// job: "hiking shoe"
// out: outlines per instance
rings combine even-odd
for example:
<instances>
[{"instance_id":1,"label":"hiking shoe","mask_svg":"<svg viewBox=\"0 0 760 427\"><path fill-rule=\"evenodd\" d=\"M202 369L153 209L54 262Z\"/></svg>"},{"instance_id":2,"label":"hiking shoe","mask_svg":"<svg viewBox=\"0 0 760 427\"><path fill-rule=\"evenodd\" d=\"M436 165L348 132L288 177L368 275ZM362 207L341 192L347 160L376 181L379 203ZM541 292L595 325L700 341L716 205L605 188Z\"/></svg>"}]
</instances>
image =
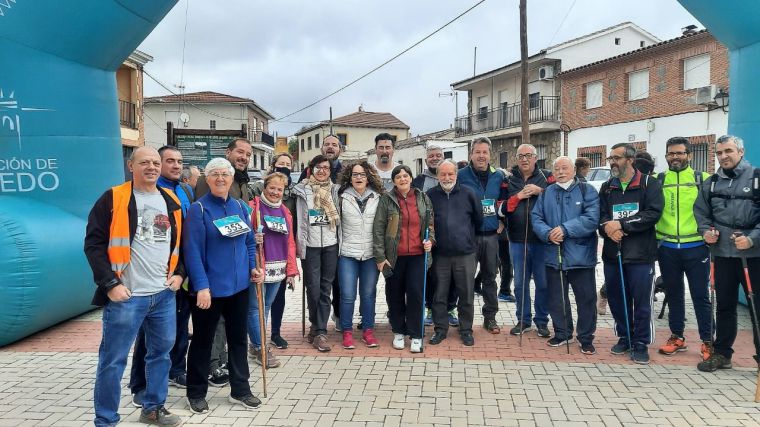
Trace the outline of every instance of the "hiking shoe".
<instances>
[{"instance_id":1,"label":"hiking shoe","mask_svg":"<svg viewBox=\"0 0 760 427\"><path fill-rule=\"evenodd\" d=\"M580 344L581 349L581 353L585 355L592 355L596 354L596 350L593 344L591 343L584 343Z\"/></svg>"},{"instance_id":2,"label":"hiking shoe","mask_svg":"<svg viewBox=\"0 0 760 427\"><path fill-rule=\"evenodd\" d=\"M314 340L316 336L316 334L313 329L310 328L310 329L306 337L306 339L307 343L312 344L314 343Z\"/></svg>"},{"instance_id":3,"label":"hiking shoe","mask_svg":"<svg viewBox=\"0 0 760 427\"><path fill-rule=\"evenodd\" d=\"M718 353L713 353L708 359L698 363L697 368L699 371L706 372L713 372L719 369L732 369L732 364L731 360L722 355Z\"/></svg>"},{"instance_id":4,"label":"hiking shoe","mask_svg":"<svg viewBox=\"0 0 760 427\"><path fill-rule=\"evenodd\" d=\"M500 301L511 302L515 302L515 298L513 295L509 294L498 293L498 300Z\"/></svg>"},{"instance_id":5,"label":"hiking shoe","mask_svg":"<svg viewBox=\"0 0 760 427\"><path fill-rule=\"evenodd\" d=\"M397 350L403 350L405 346L404 334L394 334L394 338L392 343L392 347Z\"/></svg>"},{"instance_id":6,"label":"hiking shoe","mask_svg":"<svg viewBox=\"0 0 760 427\"><path fill-rule=\"evenodd\" d=\"M172 414L163 406L160 406L153 410L142 410L139 420L142 423L164 426L176 426L180 424L181 420L179 416Z\"/></svg>"},{"instance_id":7,"label":"hiking shoe","mask_svg":"<svg viewBox=\"0 0 760 427\"><path fill-rule=\"evenodd\" d=\"M518 336L532 329L532 325L521 322L519 322L510 330L510 334Z\"/></svg>"},{"instance_id":8,"label":"hiking shoe","mask_svg":"<svg viewBox=\"0 0 760 427\"><path fill-rule=\"evenodd\" d=\"M277 368L277 367L281 366L281 362L276 358L271 351L271 348L267 348L266 353L266 365L267 369ZM253 349L253 358L256 363L260 366L264 363L261 358L261 353L260 349Z\"/></svg>"},{"instance_id":9,"label":"hiking shoe","mask_svg":"<svg viewBox=\"0 0 760 427\"><path fill-rule=\"evenodd\" d=\"M313 343L313 347L319 351L320 352L328 352L332 349L331 348L330 344L328 343L327 336L323 334L321 334L316 336Z\"/></svg>"},{"instance_id":10,"label":"hiking shoe","mask_svg":"<svg viewBox=\"0 0 760 427\"><path fill-rule=\"evenodd\" d=\"M443 332L435 332L434 334L428 342L432 345L437 345L447 338L447 334Z\"/></svg>"},{"instance_id":11,"label":"hiking shoe","mask_svg":"<svg viewBox=\"0 0 760 427\"><path fill-rule=\"evenodd\" d=\"M418 338L414 338L416 339L411 339L411 343L410 348L411 353L418 353L422 352L422 339Z\"/></svg>"},{"instance_id":12,"label":"hiking shoe","mask_svg":"<svg viewBox=\"0 0 760 427\"><path fill-rule=\"evenodd\" d=\"M626 338L621 338L617 341L619 342L613 346L610 350L611 353L615 355L619 355L624 354L630 351L630 346Z\"/></svg>"},{"instance_id":13,"label":"hiking shoe","mask_svg":"<svg viewBox=\"0 0 760 427\"><path fill-rule=\"evenodd\" d=\"M565 339L558 338L557 336L554 336L547 341L547 345L551 347L559 347L564 345L569 344L574 342L574 338L572 337Z\"/></svg>"},{"instance_id":14,"label":"hiking shoe","mask_svg":"<svg viewBox=\"0 0 760 427\"><path fill-rule=\"evenodd\" d=\"M219 388L224 387L229 383L229 374L225 373L220 367L211 373L208 377L208 383L210 386Z\"/></svg>"},{"instance_id":15,"label":"hiking shoe","mask_svg":"<svg viewBox=\"0 0 760 427\"><path fill-rule=\"evenodd\" d=\"M456 309L453 309L448 312L448 322L450 326L454 327L458 327L459 325L459 320L457 316Z\"/></svg>"},{"instance_id":16,"label":"hiking shoe","mask_svg":"<svg viewBox=\"0 0 760 427\"><path fill-rule=\"evenodd\" d=\"M340 322L340 318L334 314L332 314L331 317L335 325L335 330L338 332L342 332L342 330Z\"/></svg>"},{"instance_id":17,"label":"hiking shoe","mask_svg":"<svg viewBox=\"0 0 760 427\"><path fill-rule=\"evenodd\" d=\"M279 349L287 349L288 347L288 342L283 338L279 335L272 335L270 340L275 347Z\"/></svg>"},{"instance_id":18,"label":"hiking shoe","mask_svg":"<svg viewBox=\"0 0 760 427\"><path fill-rule=\"evenodd\" d=\"M459 334L462 341L463 345L468 346L473 346L474 344L474 338L472 333L470 332L464 332Z\"/></svg>"},{"instance_id":19,"label":"hiking shoe","mask_svg":"<svg viewBox=\"0 0 760 427\"><path fill-rule=\"evenodd\" d=\"M229 402L235 404L240 405L247 409L255 409L259 407L262 403L259 399L252 395L248 395L243 397L237 398L230 395L228 399Z\"/></svg>"},{"instance_id":20,"label":"hiking shoe","mask_svg":"<svg viewBox=\"0 0 760 427\"><path fill-rule=\"evenodd\" d=\"M537 326L537 335L542 338L549 338L551 335L550 330L549 332L548 326Z\"/></svg>"},{"instance_id":21,"label":"hiking shoe","mask_svg":"<svg viewBox=\"0 0 760 427\"><path fill-rule=\"evenodd\" d=\"M172 377L169 378L168 383L171 386L173 386L180 389L185 389L187 385L187 379L186 374L181 374L177 376L172 378Z\"/></svg>"},{"instance_id":22,"label":"hiking shoe","mask_svg":"<svg viewBox=\"0 0 760 427\"><path fill-rule=\"evenodd\" d=\"M432 311L431 309L427 309L426 312L426 316L424 321L424 325L426 326L430 326L433 325L434 322L432 316Z\"/></svg>"},{"instance_id":23,"label":"hiking shoe","mask_svg":"<svg viewBox=\"0 0 760 427\"><path fill-rule=\"evenodd\" d=\"M145 390L141 390L132 395L132 405L137 408L141 408L142 406Z\"/></svg>"},{"instance_id":24,"label":"hiking shoe","mask_svg":"<svg viewBox=\"0 0 760 427\"><path fill-rule=\"evenodd\" d=\"M342 345L344 349L353 349L355 348L353 338L352 331L343 331L342 336L343 337L342 341Z\"/></svg>"},{"instance_id":25,"label":"hiking shoe","mask_svg":"<svg viewBox=\"0 0 760 427\"><path fill-rule=\"evenodd\" d=\"M632 359L635 363L644 365L648 365L650 361L650 357L649 355L647 346L642 344L636 344L633 349L631 355Z\"/></svg>"},{"instance_id":26,"label":"hiking shoe","mask_svg":"<svg viewBox=\"0 0 760 427\"><path fill-rule=\"evenodd\" d=\"M363 330L362 337L362 341L367 347L371 348L375 348L379 346L379 342L374 335L374 328L368 328L365 330Z\"/></svg>"},{"instance_id":27,"label":"hiking shoe","mask_svg":"<svg viewBox=\"0 0 760 427\"><path fill-rule=\"evenodd\" d=\"M500 332L500 328L498 324L495 319L496 318L487 318L484 320L484 324L483 326L489 333L494 334L499 334Z\"/></svg>"},{"instance_id":28,"label":"hiking shoe","mask_svg":"<svg viewBox=\"0 0 760 427\"><path fill-rule=\"evenodd\" d=\"M688 348L685 344L685 339L675 334L672 334L665 344L659 348L659 353L666 355L672 355L677 352L684 351Z\"/></svg>"},{"instance_id":29,"label":"hiking shoe","mask_svg":"<svg viewBox=\"0 0 760 427\"><path fill-rule=\"evenodd\" d=\"M203 414L208 412L209 408L207 402L204 398L189 398L188 396L187 401L191 412L198 414Z\"/></svg>"},{"instance_id":30,"label":"hiking shoe","mask_svg":"<svg viewBox=\"0 0 760 427\"><path fill-rule=\"evenodd\" d=\"M607 306L608 302L606 296L603 296L599 291L597 306L597 311L598 315L605 315L607 311Z\"/></svg>"},{"instance_id":31,"label":"hiking shoe","mask_svg":"<svg viewBox=\"0 0 760 427\"><path fill-rule=\"evenodd\" d=\"M708 360L711 355L713 354L713 350L712 343L709 341L704 341L701 346L701 350L700 351L702 358L703 361Z\"/></svg>"}]
</instances>

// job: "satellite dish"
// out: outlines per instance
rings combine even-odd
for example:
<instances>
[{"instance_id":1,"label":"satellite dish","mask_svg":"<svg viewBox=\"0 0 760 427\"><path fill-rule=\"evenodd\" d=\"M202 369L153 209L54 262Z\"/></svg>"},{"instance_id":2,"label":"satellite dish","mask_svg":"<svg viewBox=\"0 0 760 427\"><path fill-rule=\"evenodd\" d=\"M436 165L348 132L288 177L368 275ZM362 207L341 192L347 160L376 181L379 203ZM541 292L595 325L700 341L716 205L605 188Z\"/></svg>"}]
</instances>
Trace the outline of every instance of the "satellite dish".
<instances>
[{"instance_id":1,"label":"satellite dish","mask_svg":"<svg viewBox=\"0 0 760 427\"><path fill-rule=\"evenodd\" d=\"M182 113L181 113L179 117L180 121L184 123L188 123L189 121L189 114L188 114L184 112Z\"/></svg>"}]
</instances>

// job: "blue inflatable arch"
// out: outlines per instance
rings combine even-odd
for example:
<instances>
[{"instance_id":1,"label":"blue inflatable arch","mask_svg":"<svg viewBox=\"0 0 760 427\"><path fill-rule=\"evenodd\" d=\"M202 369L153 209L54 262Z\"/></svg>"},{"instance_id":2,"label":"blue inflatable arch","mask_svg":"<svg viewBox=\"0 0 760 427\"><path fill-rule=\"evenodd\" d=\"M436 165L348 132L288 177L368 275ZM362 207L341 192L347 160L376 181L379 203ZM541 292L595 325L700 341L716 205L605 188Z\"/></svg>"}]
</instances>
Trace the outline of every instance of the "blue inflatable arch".
<instances>
[{"instance_id":1,"label":"blue inflatable arch","mask_svg":"<svg viewBox=\"0 0 760 427\"><path fill-rule=\"evenodd\" d=\"M83 253L83 240L87 215L94 201L107 188L123 180L115 71L174 5L177 0L2 0L0 4L0 173L0 291L4 307L0 312L0 347L91 309L90 301L94 288L92 276Z\"/></svg>"}]
</instances>

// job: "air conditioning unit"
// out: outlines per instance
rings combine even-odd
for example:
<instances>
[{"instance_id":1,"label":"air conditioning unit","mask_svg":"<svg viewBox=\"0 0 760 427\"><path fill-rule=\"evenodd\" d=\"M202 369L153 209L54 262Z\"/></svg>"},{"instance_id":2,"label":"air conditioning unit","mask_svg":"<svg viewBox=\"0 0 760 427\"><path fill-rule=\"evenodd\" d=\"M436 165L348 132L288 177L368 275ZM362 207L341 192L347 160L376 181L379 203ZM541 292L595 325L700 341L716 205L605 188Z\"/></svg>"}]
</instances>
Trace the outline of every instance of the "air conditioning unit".
<instances>
[{"instance_id":1,"label":"air conditioning unit","mask_svg":"<svg viewBox=\"0 0 760 427\"><path fill-rule=\"evenodd\" d=\"M714 104L714 99L718 92L718 89L716 85L712 84L707 86L696 88L696 104L703 105Z\"/></svg>"},{"instance_id":2,"label":"air conditioning unit","mask_svg":"<svg viewBox=\"0 0 760 427\"><path fill-rule=\"evenodd\" d=\"M543 80L552 79L554 76L554 66L550 65L545 65L547 66L541 66L538 71L539 79L539 80Z\"/></svg>"}]
</instances>

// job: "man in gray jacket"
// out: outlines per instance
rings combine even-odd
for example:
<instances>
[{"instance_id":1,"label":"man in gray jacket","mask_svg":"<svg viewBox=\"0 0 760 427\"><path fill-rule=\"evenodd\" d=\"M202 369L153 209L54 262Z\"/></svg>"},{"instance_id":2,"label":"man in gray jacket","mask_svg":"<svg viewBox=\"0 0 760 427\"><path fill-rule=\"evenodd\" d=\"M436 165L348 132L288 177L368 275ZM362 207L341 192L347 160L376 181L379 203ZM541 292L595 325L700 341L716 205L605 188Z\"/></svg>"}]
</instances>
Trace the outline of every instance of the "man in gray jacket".
<instances>
[{"instance_id":1,"label":"man in gray jacket","mask_svg":"<svg viewBox=\"0 0 760 427\"><path fill-rule=\"evenodd\" d=\"M703 236L705 242L710 245L714 263L714 282L717 306L716 317L716 337L712 356L697 365L698 370L706 372L731 368L732 349L737 333L737 316L738 282L747 292L747 285L743 272L743 260L748 266L750 280L760 285L760 194L754 169L744 157L744 147L742 139L731 135L726 135L719 138L715 144L715 151L720 167L714 176L704 182L694 207L694 214L698 224L698 230ZM752 307L751 316L754 327L759 312L756 307ZM757 340L755 340L755 354L760 354Z\"/></svg>"}]
</instances>

